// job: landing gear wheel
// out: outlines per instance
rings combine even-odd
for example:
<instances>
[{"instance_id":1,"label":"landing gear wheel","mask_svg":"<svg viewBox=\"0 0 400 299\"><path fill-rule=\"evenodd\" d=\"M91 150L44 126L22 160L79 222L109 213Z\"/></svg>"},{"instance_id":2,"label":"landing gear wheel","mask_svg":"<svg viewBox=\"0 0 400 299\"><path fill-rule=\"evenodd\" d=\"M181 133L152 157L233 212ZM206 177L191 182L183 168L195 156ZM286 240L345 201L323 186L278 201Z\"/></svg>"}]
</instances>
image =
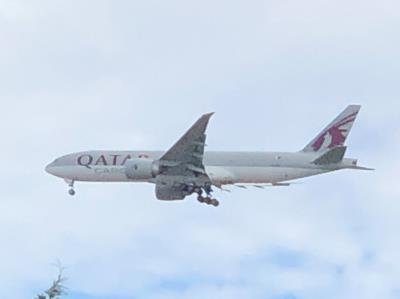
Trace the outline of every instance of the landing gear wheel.
<instances>
[{"instance_id":1,"label":"landing gear wheel","mask_svg":"<svg viewBox=\"0 0 400 299\"><path fill-rule=\"evenodd\" d=\"M71 189L68 191L69 195L74 196L76 193L74 189Z\"/></svg>"},{"instance_id":2,"label":"landing gear wheel","mask_svg":"<svg viewBox=\"0 0 400 299\"><path fill-rule=\"evenodd\" d=\"M214 199L211 200L211 205L215 206L213 207L218 207L220 203L219 202L218 200Z\"/></svg>"},{"instance_id":3,"label":"landing gear wheel","mask_svg":"<svg viewBox=\"0 0 400 299\"><path fill-rule=\"evenodd\" d=\"M200 203L205 203L206 199L203 197L199 195L197 199Z\"/></svg>"},{"instance_id":4,"label":"landing gear wheel","mask_svg":"<svg viewBox=\"0 0 400 299\"><path fill-rule=\"evenodd\" d=\"M205 202L207 205L211 205L212 203L212 199L208 198L207 199L206 197Z\"/></svg>"}]
</instances>

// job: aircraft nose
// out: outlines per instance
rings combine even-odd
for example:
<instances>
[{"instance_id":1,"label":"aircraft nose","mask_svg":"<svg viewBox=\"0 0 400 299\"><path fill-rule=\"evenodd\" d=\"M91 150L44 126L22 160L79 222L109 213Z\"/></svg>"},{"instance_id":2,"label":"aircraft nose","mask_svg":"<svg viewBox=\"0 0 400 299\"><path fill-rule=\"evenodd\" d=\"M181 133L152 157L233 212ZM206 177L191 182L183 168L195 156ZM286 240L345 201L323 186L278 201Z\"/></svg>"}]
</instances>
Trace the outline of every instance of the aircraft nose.
<instances>
[{"instance_id":1,"label":"aircraft nose","mask_svg":"<svg viewBox=\"0 0 400 299\"><path fill-rule=\"evenodd\" d=\"M45 171L50 174L53 174L52 170L54 166L53 164L55 163L51 163L49 164L45 167Z\"/></svg>"}]
</instances>

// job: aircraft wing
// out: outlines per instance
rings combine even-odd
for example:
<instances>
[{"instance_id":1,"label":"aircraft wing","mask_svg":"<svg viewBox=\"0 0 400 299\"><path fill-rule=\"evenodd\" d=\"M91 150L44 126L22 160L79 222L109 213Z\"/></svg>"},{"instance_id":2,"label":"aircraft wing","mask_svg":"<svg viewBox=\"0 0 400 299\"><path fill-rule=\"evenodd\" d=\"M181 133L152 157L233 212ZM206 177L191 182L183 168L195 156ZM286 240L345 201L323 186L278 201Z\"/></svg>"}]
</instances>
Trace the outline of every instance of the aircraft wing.
<instances>
[{"instance_id":1,"label":"aircraft wing","mask_svg":"<svg viewBox=\"0 0 400 299\"><path fill-rule=\"evenodd\" d=\"M184 135L170 150L168 150L160 160L165 161L172 161L182 163L189 163L197 167L202 167L203 163L203 158L206 136L205 132L208 125L210 119L213 113L209 113L211 114L206 114L201 117Z\"/></svg>"},{"instance_id":2,"label":"aircraft wing","mask_svg":"<svg viewBox=\"0 0 400 299\"><path fill-rule=\"evenodd\" d=\"M228 186L232 186L244 189L251 187L262 189L264 189L270 187L287 187L292 185L294 183L292 182L278 182L276 183L255 184L238 184L226 185Z\"/></svg>"},{"instance_id":3,"label":"aircraft wing","mask_svg":"<svg viewBox=\"0 0 400 299\"><path fill-rule=\"evenodd\" d=\"M203 163L203 160L206 137L205 133L210 119L213 113L209 113L202 116L181 138L177 143L159 159L160 173L156 180L156 190L158 198L167 200L185 197L185 191L179 192L179 190L183 190L189 186L198 187L204 187L206 184L211 185L210 179L206 173Z\"/></svg>"},{"instance_id":4,"label":"aircraft wing","mask_svg":"<svg viewBox=\"0 0 400 299\"><path fill-rule=\"evenodd\" d=\"M272 183L254 184L250 183L240 184L230 184L215 186L218 188L222 191L227 192L232 192L231 187L234 187L242 189L247 189L251 188L264 189L272 187L288 187L297 183L291 182L275 182L277 183Z\"/></svg>"}]
</instances>

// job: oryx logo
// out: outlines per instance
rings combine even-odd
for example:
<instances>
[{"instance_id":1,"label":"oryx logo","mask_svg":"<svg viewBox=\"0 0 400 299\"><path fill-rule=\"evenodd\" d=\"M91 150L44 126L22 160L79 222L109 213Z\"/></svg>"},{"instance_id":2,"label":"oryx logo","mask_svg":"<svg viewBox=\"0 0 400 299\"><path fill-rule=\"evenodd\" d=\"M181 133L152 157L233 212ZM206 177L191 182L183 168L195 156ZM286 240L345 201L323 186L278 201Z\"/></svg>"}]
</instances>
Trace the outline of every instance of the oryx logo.
<instances>
[{"instance_id":1,"label":"oryx logo","mask_svg":"<svg viewBox=\"0 0 400 299\"><path fill-rule=\"evenodd\" d=\"M312 145L313 151L318 151L322 148L328 148L330 149L344 144L352 124L356 120L357 112L344 118L322 133Z\"/></svg>"}]
</instances>

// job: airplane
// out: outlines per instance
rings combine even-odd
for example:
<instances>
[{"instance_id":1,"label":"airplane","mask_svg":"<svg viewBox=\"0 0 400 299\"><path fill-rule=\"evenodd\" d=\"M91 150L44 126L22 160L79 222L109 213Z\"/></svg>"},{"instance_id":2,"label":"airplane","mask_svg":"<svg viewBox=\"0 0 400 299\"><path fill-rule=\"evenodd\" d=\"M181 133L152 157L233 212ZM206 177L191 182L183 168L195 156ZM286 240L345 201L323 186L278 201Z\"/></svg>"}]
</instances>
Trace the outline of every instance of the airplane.
<instances>
[{"instance_id":1,"label":"airplane","mask_svg":"<svg viewBox=\"0 0 400 299\"><path fill-rule=\"evenodd\" d=\"M167 201L182 200L195 193L199 202L217 207L221 203L211 195L216 187L223 190L229 185L245 188L252 186L259 188L264 188L270 186L290 186L293 180L326 173L344 169L369 170L373 169L359 166L356 159L345 158L346 149L345 142L352 128L361 107L360 105L350 105L312 140L304 149L294 153L284 152L225 152L205 151L206 141L206 132L210 119L214 113L205 114L167 151L87 151L70 154L57 159L46 167L46 171L53 175L64 179L70 187L69 192L71 196L75 195L74 182L145 182L155 184L155 191L157 199Z\"/></svg>"}]
</instances>

